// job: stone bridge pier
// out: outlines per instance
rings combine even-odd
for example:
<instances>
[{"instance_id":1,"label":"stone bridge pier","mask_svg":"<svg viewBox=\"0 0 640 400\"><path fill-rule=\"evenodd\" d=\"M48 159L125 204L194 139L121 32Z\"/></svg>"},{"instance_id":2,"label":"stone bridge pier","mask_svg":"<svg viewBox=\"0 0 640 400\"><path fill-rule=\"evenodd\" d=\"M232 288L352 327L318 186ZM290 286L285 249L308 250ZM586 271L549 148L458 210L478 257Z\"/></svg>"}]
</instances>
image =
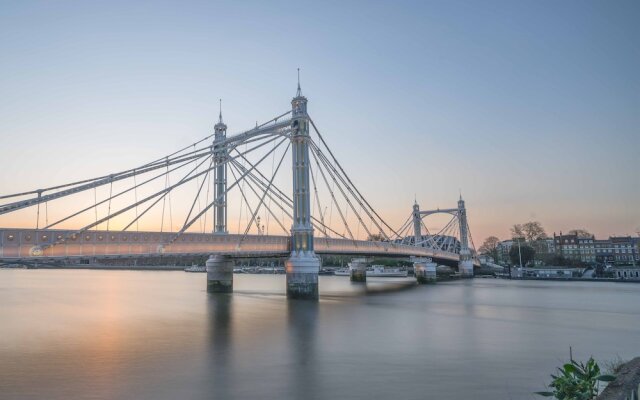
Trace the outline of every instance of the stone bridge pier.
<instances>
[{"instance_id":1,"label":"stone bridge pier","mask_svg":"<svg viewBox=\"0 0 640 400\"><path fill-rule=\"evenodd\" d=\"M366 278L367 258L357 258L353 259L349 265L350 277L351 282L366 282Z\"/></svg>"},{"instance_id":2,"label":"stone bridge pier","mask_svg":"<svg viewBox=\"0 0 640 400\"><path fill-rule=\"evenodd\" d=\"M436 266L438 265L430 260L415 260L413 266L414 264L414 274L418 283L420 284L435 283L437 279L436 274Z\"/></svg>"},{"instance_id":3,"label":"stone bridge pier","mask_svg":"<svg viewBox=\"0 0 640 400\"><path fill-rule=\"evenodd\" d=\"M207 291L211 293L231 293L233 290L233 262L230 257L221 255L211 255L206 262L207 284Z\"/></svg>"}]
</instances>

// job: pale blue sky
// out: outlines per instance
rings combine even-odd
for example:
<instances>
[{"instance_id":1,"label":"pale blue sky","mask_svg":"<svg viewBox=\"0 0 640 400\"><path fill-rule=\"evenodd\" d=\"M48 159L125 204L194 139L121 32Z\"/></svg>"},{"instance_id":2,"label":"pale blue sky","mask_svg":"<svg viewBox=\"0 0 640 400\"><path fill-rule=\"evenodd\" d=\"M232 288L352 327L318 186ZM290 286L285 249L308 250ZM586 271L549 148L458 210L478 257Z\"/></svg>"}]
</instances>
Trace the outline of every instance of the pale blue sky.
<instances>
[{"instance_id":1,"label":"pale blue sky","mask_svg":"<svg viewBox=\"0 0 640 400\"><path fill-rule=\"evenodd\" d=\"M303 92L309 97L309 111L364 194L395 226L405 221L415 195L423 208L453 206L462 188L477 243L491 233L505 239L511 224L537 218L550 232L585 227L598 235L631 234L640 227L640 156L640 1L538 1L238 2L116 2L17 1L0 3L0 191L4 194L97 175L141 164L209 134L217 116L217 99L222 97L225 118L231 134L289 109L295 90L295 68L301 67Z\"/></svg>"}]
</instances>

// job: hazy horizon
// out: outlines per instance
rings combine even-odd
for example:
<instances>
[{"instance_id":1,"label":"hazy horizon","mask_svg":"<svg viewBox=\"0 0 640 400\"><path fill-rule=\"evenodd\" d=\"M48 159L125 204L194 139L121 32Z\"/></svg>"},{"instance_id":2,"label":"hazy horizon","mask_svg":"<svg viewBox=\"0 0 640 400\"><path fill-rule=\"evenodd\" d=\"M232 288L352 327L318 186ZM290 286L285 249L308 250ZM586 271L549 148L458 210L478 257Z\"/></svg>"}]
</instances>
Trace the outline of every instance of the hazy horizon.
<instances>
[{"instance_id":1,"label":"hazy horizon","mask_svg":"<svg viewBox=\"0 0 640 400\"><path fill-rule=\"evenodd\" d=\"M137 166L211 134L218 115L218 99L223 98L223 115L233 135L290 109L296 86L296 68L301 68L302 90L309 100L309 112L349 175L374 208L395 228L404 222L415 198L423 209L455 207L460 191L465 200L476 247L490 234L507 240L512 224L539 220L549 234L583 227L602 239L612 235L635 235L640 230L639 183L640 119L640 3L632 1L422 2L274 3L250 2L110 3L26 2L1 4L0 23L0 134L2 138L0 196L101 175ZM31 220L0 220L0 225L32 227Z\"/></svg>"}]
</instances>

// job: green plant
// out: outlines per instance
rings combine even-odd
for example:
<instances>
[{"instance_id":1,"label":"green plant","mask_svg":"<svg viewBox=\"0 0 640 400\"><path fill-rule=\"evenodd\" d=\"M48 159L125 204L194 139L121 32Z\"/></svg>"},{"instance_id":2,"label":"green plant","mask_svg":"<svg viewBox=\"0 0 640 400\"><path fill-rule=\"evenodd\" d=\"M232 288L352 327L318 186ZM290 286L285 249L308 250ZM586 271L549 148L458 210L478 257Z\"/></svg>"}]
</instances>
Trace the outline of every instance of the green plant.
<instances>
[{"instance_id":1,"label":"green plant","mask_svg":"<svg viewBox=\"0 0 640 400\"><path fill-rule=\"evenodd\" d=\"M564 364L562 368L558 368L560 373L557 375L551 375L552 381L549 386L553 391L536 392L536 394L547 397L553 396L559 400L592 400L597 396L599 388L599 381L609 382L614 380L616 376L608 375L600 375L600 368L592 357L585 363L579 363L572 359L570 363Z\"/></svg>"}]
</instances>

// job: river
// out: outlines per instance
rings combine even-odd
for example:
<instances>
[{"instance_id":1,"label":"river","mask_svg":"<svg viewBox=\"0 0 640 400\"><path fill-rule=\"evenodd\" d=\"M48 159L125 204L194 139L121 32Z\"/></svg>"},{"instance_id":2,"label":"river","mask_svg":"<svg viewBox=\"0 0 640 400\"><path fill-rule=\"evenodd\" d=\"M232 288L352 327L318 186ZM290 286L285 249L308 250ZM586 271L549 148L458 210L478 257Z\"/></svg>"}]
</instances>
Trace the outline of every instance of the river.
<instances>
[{"instance_id":1,"label":"river","mask_svg":"<svg viewBox=\"0 0 640 400\"><path fill-rule=\"evenodd\" d=\"M593 355L600 363L640 356L640 285L631 283L520 281L477 279L416 286L411 279L372 279L366 284L350 284L348 277L320 276L320 302L286 301L284 275L235 275L234 295L207 295L205 274L176 271L24 270L0 270L0 399L475 399L518 399L537 398L530 393L543 389L555 367L568 359L570 345L575 358L583 360Z\"/></svg>"}]
</instances>

